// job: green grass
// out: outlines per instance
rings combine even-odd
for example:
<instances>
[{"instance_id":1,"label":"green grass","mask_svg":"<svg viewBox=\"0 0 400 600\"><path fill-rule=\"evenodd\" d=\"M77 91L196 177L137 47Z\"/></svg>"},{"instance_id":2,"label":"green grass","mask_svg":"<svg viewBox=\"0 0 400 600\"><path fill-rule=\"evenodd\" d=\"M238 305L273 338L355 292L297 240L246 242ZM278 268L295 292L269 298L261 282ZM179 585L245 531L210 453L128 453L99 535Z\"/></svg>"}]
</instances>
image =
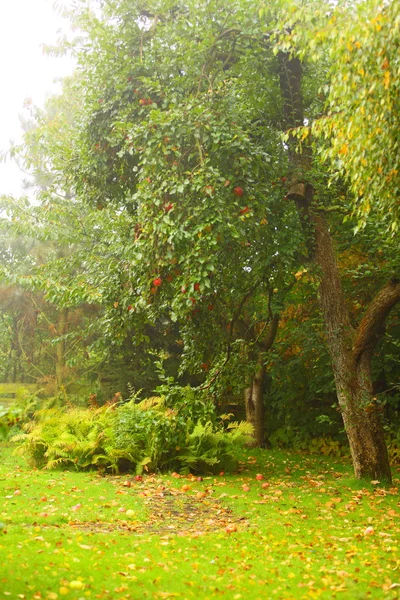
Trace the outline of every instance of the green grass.
<instances>
[{"instance_id":1,"label":"green grass","mask_svg":"<svg viewBox=\"0 0 400 600\"><path fill-rule=\"evenodd\" d=\"M107 598L112 599L172 598L283 599L372 599L400 597L400 500L397 490L399 471L395 471L394 487L386 490L375 484L353 481L350 465L330 459L273 451L248 451L243 457L243 469L238 475L204 477L203 481L167 476L144 476L142 482L135 481L133 476L101 477L94 473L30 470L22 458L13 455L11 447L0 446L0 493L2 501L0 511L0 598L51 599ZM256 481L255 473L263 473L265 480ZM226 527L237 530L227 534Z\"/></svg>"}]
</instances>

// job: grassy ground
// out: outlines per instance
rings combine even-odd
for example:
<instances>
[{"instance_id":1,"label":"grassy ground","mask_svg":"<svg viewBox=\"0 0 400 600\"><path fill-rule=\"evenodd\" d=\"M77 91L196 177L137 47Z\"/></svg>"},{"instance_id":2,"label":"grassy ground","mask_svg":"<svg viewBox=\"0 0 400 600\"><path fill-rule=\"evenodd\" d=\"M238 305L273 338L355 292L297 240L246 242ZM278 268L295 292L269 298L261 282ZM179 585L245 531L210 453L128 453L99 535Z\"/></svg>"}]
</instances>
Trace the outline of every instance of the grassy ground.
<instances>
[{"instance_id":1,"label":"grassy ground","mask_svg":"<svg viewBox=\"0 0 400 600\"><path fill-rule=\"evenodd\" d=\"M393 488L384 490L378 483L362 483L353 481L350 466L324 458L272 451L249 451L243 457L243 470L237 475L205 477L200 481L168 476L145 476L138 482L133 476L101 477L94 473L29 470L23 459L12 455L12 447L0 446L0 598L55 599L107 598L112 599L174 598L279 599L359 599L400 598L400 499L397 489L399 474L397 469ZM257 472L265 477L256 481Z\"/></svg>"}]
</instances>

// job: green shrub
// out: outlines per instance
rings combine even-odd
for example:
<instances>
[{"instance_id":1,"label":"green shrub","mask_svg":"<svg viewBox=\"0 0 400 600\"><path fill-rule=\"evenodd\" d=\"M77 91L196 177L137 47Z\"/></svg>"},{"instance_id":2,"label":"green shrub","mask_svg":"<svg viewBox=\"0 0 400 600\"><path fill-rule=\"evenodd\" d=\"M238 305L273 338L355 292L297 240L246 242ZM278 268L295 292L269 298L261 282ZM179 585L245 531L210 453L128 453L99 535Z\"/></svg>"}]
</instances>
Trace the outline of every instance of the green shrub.
<instances>
[{"instance_id":1,"label":"green shrub","mask_svg":"<svg viewBox=\"0 0 400 600\"><path fill-rule=\"evenodd\" d=\"M165 408L162 401L154 407L146 409L146 404L135 405L132 401L119 407L116 413L114 422L115 448L122 452L128 451L138 458L135 462L136 472L141 473L143 469L150 470L162 469L172 465L177 452L186 444L190 422L172 410Z\"/></svg>"},{"instance_id":2,"label":"green shrub","mask_svg":"<svg viewBox=\"0 0 400 600\"><path fill-rule=\"evenodd\" d=\"M37 394L33 394L27 389L22 387L17 390L15 399L9 404L0 404L0 440L8 439L10 433L14 434L20 430L24 424L30 420L35 409L37 408L39 400Z\"/></svg>"},{"instance_id":3,"label":"green shrub","mask_svg":"<svg viewBox=\"0 0 400 600\"><path fill-rule=\"evenodd\" d=\"M395 464L400 465L400 431L391 431L387 439L387 444L389 459L391 464Z\"/></svg>"},{"instance_id":4,"label":"green shrub","mask_svg":"<svg viewBox=\"0 0 400 600\"><path fill-rule=\"evenodd\" d=\"M236 469L237 465L237 461L235 457L235 450L238 445L243 445L252 439L253 427L249 423L245 422L238 423L236 422L229 424L227 430L216 428L210 421L204 425L199 422L190 434L188 438L186 447L179 454L177 458L185 470L197 472L214 472L221 469L229 471Z\"/></svg>"},{"instance_id":5,"label":"green shrub","mask_svg":"<svg viewBox=\"0 0 400 600\"><path fill-rule=\"evenodd\" d=\"M29 462L39 468L72 467L78 469L100 468L116 472L123 470L150 471L170 469L201 472L232 468L237 464L233 456L234 445L247 441L251 431L250 425L233 423L225 431L212 423L194 423L179 412L168 408L162 398L154 399L137 404L133 400L121 405L105 406L94 409L84 409L77 407L42 409L35 414L35 419L24 426L24 432L12 438L21 444L20 451L28 456Z\"/></svg>"}]
</instances>

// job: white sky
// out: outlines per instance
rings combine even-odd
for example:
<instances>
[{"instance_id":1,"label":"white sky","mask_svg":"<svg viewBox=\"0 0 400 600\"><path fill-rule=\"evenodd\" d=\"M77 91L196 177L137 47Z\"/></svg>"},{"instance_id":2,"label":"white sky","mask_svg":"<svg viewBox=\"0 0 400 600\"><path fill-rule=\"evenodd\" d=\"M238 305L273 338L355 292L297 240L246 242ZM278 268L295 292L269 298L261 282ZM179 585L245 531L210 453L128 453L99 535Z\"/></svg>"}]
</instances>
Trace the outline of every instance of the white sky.
<instances>
[{"instance_id":1,"label":"white sky","mask_svg":"<svg viewBox=\"0 0 400 600\"><path fill-rule=\"evenodd\" d=\"M10 139L18 141L21 134L18 115L23 113L23 103L26 98L32 98L34 104L42 105L45 97L59 88L53 83L55 78L69 74L73 71L73 64L70 58L52 58L43 54L41 43L54 44L61 33L68 33L70 24L53 10L53 0L0 0L0 151L8 150ZM0 194L20 194L23 176L15 165L9 161L0 164Z\"/></svg>"}]
</instances>

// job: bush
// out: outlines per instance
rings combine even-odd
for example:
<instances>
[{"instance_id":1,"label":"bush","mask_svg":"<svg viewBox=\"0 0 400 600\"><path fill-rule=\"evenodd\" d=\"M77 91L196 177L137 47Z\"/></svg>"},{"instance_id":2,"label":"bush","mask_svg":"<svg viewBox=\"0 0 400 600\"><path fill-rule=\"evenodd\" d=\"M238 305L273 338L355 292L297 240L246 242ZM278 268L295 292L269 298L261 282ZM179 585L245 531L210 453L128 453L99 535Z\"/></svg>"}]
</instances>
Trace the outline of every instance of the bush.
<instances>
[{"instance_id":1,"label":"bush","mask_svg":"<svg viewBox=\"0 0 400 600\"><path fill-rule=\"evenodd\" d=\"M189 436L186 446L178 456L179 461L186 470L198 472L203 472L205 471L214 472L221 469L228 471L236 470L237 462L234 452L238 445L243 445L252 439L253 428L249 423L245 422L238 423L236 422L229 424L227 431L216 427L209 422L204 425L200 423L197 424Z\"/></svg>"},{"instance_id":2,"label":"bush","mask_svg":"<svg viewBox=\"0 0 400 600\"><path fill-rule=\"evenodd\" d=\"M24 432L12 438L21 444L20 452L27 454L30 463L39 468L73 467L80 470L94 468L106 469L116 473L122 470L149 471L170 469L201 472L232 468L237 464L232 454L237 443L246 442L251 434L251 427L246 424L233 423L225 430L210 422L193 422L180 412L167 407L162 398L153 399L136 404L134 400L121 405L105 406L94 409L84 409L76 407L43 409L37 412L33 421L24 426Z\"/></svg>"},{"instance_id":3,"label":"bush","mask_svg":"<svg viewBox=\"0 0 400 600\"><path fill-rule=\"evenodd\" d=\"M92 410L75 407L64 408L60 407L38 410L34 420L24 426L25 433L13 437L12 440L22 443L22 450L28 457L33 466L40 468L51 468L62 465L72 464L79 468L84 468L97 464L101 464L104 459L108 459L107 454L108 438L112 430L107 409Z\"/></svg>"},{"instance_id":4,"label":"bush","mask_svg":"<svg viewBox=\"0 0 400 600\"><path fill-rule=\"evenodd\" d=\"M39 399L37 394L32 394L26 388L22 387L17 390L15 399L9 404L0 404L0 440L7 439L11 434L13 435L20 430L25 423L29 421L38 405Z\"/></svg>"}]
</instances>

